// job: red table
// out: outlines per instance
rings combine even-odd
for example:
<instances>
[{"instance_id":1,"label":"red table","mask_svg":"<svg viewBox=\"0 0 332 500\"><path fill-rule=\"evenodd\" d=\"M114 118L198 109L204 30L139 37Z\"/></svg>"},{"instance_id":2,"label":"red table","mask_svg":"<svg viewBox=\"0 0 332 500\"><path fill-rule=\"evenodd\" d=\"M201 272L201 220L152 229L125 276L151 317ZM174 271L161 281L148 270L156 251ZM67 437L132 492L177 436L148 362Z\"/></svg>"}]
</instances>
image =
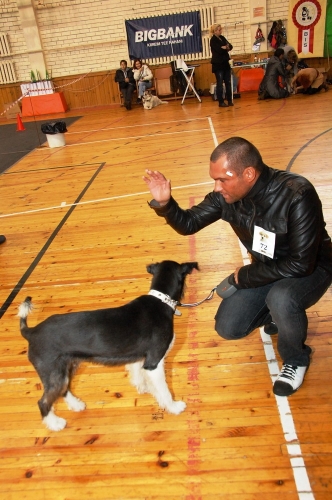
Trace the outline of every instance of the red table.
<instances>
[{"instance_id":1,"label":"red table","mask_svg":"<svg viewBox=\"0 0 332 500\"><path fill-rule=\"evenodd\" d=\"M251 69L241 69L239 76L238 89L239 92L248 91L253 91L253 90L257 91L262 80L264 76L265 72L262 68L253 68Z\"/></svg>"},{"instance_id":2,"label":"red table","mask_svg":"<svg viewBox=\"0 0 332 500\"><path fill-rule=\"evenodd\" d=\"M68 108L68 107L62 92L54 92L56 93L36 96L27 96L22 99L22 117L31 116L59 113L65 112Z\"/></svg>"}]
</instances>

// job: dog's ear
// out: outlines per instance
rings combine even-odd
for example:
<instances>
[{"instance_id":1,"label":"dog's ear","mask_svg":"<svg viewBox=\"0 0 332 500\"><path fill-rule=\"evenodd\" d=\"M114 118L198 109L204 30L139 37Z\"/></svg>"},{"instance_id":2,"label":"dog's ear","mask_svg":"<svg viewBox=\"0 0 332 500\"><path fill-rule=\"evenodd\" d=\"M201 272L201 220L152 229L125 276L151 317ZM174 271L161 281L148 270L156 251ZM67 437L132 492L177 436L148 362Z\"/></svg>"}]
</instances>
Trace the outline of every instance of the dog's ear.
<instances>
[{"instance_id":1,"label":"dog's ear","mask_svg":"<svg viewBox=\"0 0 332 500\"><path fill-rule=\"evenodd\" d=\"M191 274L193 270L194 269L199 270L199 267L197 262L189 262L181 264L181 271L184 275Z\"/></svg>"},{"instance_id":2,"label":"dog's ear","mask_svg":"<svg viewBox=\"0 0 332 500\"><path fill-rule=\"evenodd\" d=\"M159 264L157 263L155 264L151 264L146 267L148 273L152 274L153 275L154 275L157 268Z\"/></svg>"}]
</instances>

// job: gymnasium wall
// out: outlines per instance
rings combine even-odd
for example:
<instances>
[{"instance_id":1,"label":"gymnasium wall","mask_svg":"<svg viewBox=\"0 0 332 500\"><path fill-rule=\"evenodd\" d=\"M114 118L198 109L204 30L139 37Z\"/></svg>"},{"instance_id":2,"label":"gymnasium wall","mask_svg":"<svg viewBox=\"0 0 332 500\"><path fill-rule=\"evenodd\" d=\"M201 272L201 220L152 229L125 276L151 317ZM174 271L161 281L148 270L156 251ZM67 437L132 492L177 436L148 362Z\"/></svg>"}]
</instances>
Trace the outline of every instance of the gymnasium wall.
<instances>
[{"instance_id":1,"label":"gymnasium wall","mask_svg":"<svg viewBox=\"0 0 332 500\"><path fill-rule=\"evenodd\" d=\"M116 68L122 58L128 59L128 55L124 20L132 18L159 15L179 11L179 0L132 0L128 2L112 0L0 0L0 32L6 35L10 48L10 56L1 57L1 61L12 61L17 81L25 82L30 81L31 63L24 34L21 27L22 5L31 4L34 8L34 13L46 68L53 78L104 71ZM208 6L213 6L215 21L224 25L224 34L234 46L233 55L242 54L251 52L253 42L250 23L249 0L205 0L205 2L192 0L181 0L181 11L198 9ZM286 20L288 12L288 0L267 0L266 8L267 28L272 25L273 20L280 19ZM264 33L266 38L269 33ZM43 79L46 74L41 74Z\"/></svg>"}]
</instances>

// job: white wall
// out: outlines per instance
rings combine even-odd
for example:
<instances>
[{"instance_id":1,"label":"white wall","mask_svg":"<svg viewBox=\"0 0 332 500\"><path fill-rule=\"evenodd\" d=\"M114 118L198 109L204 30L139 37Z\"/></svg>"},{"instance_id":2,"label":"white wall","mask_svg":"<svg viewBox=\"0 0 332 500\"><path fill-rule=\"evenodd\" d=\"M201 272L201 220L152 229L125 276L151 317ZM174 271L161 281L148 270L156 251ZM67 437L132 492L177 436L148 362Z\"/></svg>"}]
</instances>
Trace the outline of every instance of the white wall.
<instances>
[{"instance_id":1,"label":"white wall","mask_svg":"<svg viewBox=\"0 0 332 500\"><path fill-rule=\"evenodd\" d=\"M65 76L105 70L116 68L122 58L128 59L128 54L124 20L132 18L166 14L179 11L179 0L173 0L55 0L31 0L36 12L37 25L47 69L54 76ZM208 6L214 6L215 21L224 25L224 34L234 46L233 55L251 52L253 42L251 32L249 9L249 0L184 0L180 2L181 11L193 10ZM11 50L10 56L2 57L0 61L7 60L13 61L18 81L30 81L31 66L23 31L20 25L20 19L17 2L13 0L5 0L0 3L0 32L7 34ZM267 11L266 15L269 28L274 20L281 19L286 20L288 13L288 0L267 0ZM263 33L266 38L269 33Z\"/></svg>"}]
</instances>

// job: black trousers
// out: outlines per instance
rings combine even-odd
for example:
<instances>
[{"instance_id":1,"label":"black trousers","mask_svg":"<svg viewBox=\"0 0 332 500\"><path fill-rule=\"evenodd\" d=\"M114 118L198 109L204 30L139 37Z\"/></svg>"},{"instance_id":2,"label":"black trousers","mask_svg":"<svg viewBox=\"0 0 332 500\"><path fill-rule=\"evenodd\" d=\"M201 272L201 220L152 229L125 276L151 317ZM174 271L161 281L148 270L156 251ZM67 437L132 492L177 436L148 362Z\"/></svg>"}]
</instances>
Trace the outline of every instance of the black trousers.
<instances>
[{"instance_id":1,"label":"black trousers","mask_svg":"<svg viewBox=\"0 0 332 500\"><path fill-rule=\"evenodd\" d=\"M123 96L125 104L126 103L131 103L132 97L133 92L135 88L135 85L130 83L128 83L126 87L122 88L120 88L120 90Z\"/></svg>"}]
</instances>

